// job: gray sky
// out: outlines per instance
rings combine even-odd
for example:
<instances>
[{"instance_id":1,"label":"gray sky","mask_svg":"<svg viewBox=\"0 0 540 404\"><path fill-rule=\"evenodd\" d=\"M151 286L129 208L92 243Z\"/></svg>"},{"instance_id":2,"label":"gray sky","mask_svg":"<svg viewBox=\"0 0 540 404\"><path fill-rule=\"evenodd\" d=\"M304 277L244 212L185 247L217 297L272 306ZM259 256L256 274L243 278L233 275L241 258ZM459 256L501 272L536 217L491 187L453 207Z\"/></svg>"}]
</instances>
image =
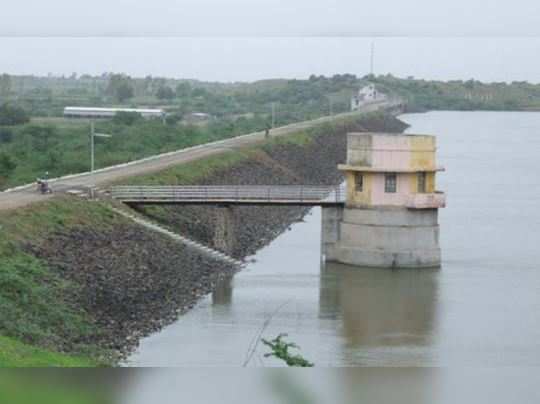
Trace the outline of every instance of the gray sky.
<instances>
[{"instance_id":1,"label":"gray sky","mask_svg":"<svg viewBox=\"0 0 540 404\"><path fill-rule=\"evenodd\" d=\"M348 72L363 75L368 73L370 39L376 37L376 72L433 79L467 79L472 77L485 81L527 80L540 83L540 0L454 0L450 1L422 0L378 0L371 2L356 0L151 0L88 0L84 1L64 0L8 0L2 7L0 30L0 71L16 74L69 74L73 72L99 74L106 71L123 72L138 76L149 75L224 81L253 80L278 77L304 78L313 73L329 75Z\"/></svg>"},{"instance_id":2,"label":"gray sky","mask_svg":"<svg viewBox=\"0 0 540 404\"><path fill-rule=\"evenodd\" d=\"M6 0L2 6L2 23L0 27L0 35L8 36L15 35L128 35L203 35L207 36L238 35L248 36L261 35L293 36L298 35L351 35L356 36L391 35L482 35L521 36L540 35L540 2L536 0L454 0L448 1L426 0L378 0L374 1L350 0L104 0L20 0L12 1Z\"/></svg>"},{"instance_id":3,"label":"gray sky","mask_svg":"<svg viewBox=\"0 0 540 404\"><path fill-rule=\"evenodd\" d=\"M0 71L15 74L55 74L121 72L140 77L148 75L219 81L250 81L268 78L305 78L312 74L332 75L338 73L352 73L360 76L369 73L370 38L221 38L0 38L0 47L3 55L0 59ZM403 77L411 75L419 78L448 80L476 78L485 81L523 81L540 82L540 38L377 38L375 42L375 73L380 74L390 73Z\"/></svg>"}]
</instances>

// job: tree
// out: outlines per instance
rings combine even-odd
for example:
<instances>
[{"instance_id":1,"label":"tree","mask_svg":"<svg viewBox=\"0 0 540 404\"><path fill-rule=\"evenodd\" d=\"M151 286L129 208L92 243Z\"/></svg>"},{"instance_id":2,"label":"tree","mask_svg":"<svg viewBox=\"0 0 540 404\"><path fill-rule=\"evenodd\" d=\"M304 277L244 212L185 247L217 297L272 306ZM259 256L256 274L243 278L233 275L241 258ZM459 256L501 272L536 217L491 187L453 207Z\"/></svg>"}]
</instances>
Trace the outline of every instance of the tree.
<instances>
[{"instance_id":1,"label":"tree","mask_svg":"<svg viewBox=\"0 0 540 404\"><path fill-rule=\"evenodd\" d=\"M204 97L208 95L208 94L207 90L201 87L197 87L199 88L195 88L192 92L192 96L195 97Z\"/></svg>"},{"instance_id":2,"label":"tree","mask_svg":"<svg viewBox=\"0 0 540 404\"><path fill-rule=\"evenodd\" d=\"M121 124L129 126L133 125L133 124L142 119L142 117L139 113L135 112L128 112L120 111L122 112L117 112L113 118L113 122L117 124Z\"/></svg>"},{"instance_id":3,"label":"tree","mask_svg":"<svg viewBox=\"0 0 540 404\"><path fill-rule=\"evenodd\" d=\"M0 126L0 144L3 143L8 143L12 141L13 137L13 133L11 129L7 128L1 128Z\"/></svg>"},{"instance_id":4,"label":"tree","mask_svg":"<svg viewBox=\"0 0 540 404\"><path fill-rule=\"evenodd\" d=\"M109 77L109 81L107 86L106 93L107 94L116 98L119 102L123 102L134 97L134 88L132 83L132 79L128 76L121 74L113 74Z\"/></svg>"},{"instance_id":5,"label":"tree","mask_svg":"<svg viewBox=\"0 0 540 404\"><path fill-rule=\"evenodd\" d=\"M58 133L56 128L51 126L31 125L25 127L21 133L23 135L29 138L32 146L32 149L40 153L45 153L52 149L56 146L57 142Z\"/></svg>"},{"instance_id":6,"label":"tree","mask_svg":"<svg viewBox=\"0 0 540 404\"><path fill-rule=\"evenodd\" d=\"M9 95L11 90L12 84L11 76L7 74L2 74L0 77L0 95L4 96L8 96Z\"/></svg>"},{"instance_id":7,"label":"tree","mask_svg":"<svg viewBox=\"0 0 540 404\"><path fill-rule=\"evenodd\" d=\"M191 96L192 90L191 86L189 83L185 82L177 85L176 90L176 94L177 98L187 98Z\"/></svg>"},{"instance_id":8,"label":"tree","mask_svg":"<svg viewBox=\"0 0 540 404\"><path fill-rule=\"evenodd\" d=\"M23 124L29 122L30 119L28 115L25 110L19 107L5 103L0 107L0 125L6 125L6 126Z\"/></svg>"},{"instance_id":9,"label":"tree","mask_svg":"<svg viewBox=\"0 0 540 404\"><path fill-rule=\"evenodd\" d=\"M161 100L167 100L169 101L175 98L175 93L170 87L166 86L160 86L156 93L156 97Z\"/></svg>"},{"instance_id":10,"label":"tree","mask_svg":"<svg viewBox=\"0 0 540 404\"><path fill-rule=\"evenodd\" d=\"M7 177L14 171L17 166L17 164L8 154L4 153L0 153L0 177L8 178Z\"/></svg>"},{"instance_id":11,"label":"tree","mask_svg":"<svg viewBox=\"0 0 540 404\"><path fill-rule=\"evenodd\" d=\"M178 113L174 113L166 116L166 121L167 125L173 126L177 124L181 121L183 117L182 114Z\"/></svg>"}]
</instances>

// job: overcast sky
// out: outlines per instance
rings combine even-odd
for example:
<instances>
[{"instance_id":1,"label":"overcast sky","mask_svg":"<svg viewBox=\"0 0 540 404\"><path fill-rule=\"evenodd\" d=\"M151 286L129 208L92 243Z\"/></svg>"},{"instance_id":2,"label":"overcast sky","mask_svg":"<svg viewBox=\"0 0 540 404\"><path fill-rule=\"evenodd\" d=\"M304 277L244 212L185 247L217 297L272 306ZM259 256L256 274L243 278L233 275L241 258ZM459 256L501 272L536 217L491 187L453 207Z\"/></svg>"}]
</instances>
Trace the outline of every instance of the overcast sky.
<instances>
[{"instance_id":1,"label":"overcast sky","mask_svg":"<svg viewBox=\"0 0 540 404\"><path fill-rule=\"evenodd\" d=\"M521 36L540 35L540 2L536 0L387 0L364 1L359 0L113 0L4 0L1 11L0 35L166 35L245 35L249 36L258 35L351 35L356 36L391 35L517 35Z\"/></svg>"},{"instance_id":2,"label":"overcast sky","mask_svg":"<svg viewBox=\"0 0 540 404\"><path fill-rule=\"evenodd\" d=\"M153 75L225 81L252 80L277 77L304 78L313 73L329 75L348 72L363 75L369 71L369 47L374 36L376 45L375 72L435 79L467 79L472 77L485 81L527 80L540 83L540 0L455 0L442 2L434 0L379 0L372 2L356 0L157 0L95 0L82 2L71 0L16 0L2 5L0 31L0 72L35 74L69 74L73 72L97 74L107 71L123 72L138 76Z\"/></svg>"}]
</instances>

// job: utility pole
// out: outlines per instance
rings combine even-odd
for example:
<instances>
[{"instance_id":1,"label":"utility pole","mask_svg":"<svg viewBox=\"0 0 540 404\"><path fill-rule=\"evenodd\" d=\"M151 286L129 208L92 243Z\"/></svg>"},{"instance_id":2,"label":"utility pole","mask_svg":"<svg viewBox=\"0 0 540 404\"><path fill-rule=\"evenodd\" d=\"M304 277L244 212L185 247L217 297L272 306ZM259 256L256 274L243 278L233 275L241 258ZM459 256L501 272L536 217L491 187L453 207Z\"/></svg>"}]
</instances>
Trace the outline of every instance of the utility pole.
<instances>
[{"instance_id":1,"label":"utility pole","mask_svg":"<svg viewBox=\"0 0 540 404\"><path fill-rule=\"evenodd\" d=\"M94 140L95 132L94 121L91 121L91 129L90 138L91 166L90 170L92 174L93 173L95 168L94 164L95 158L94 159L95 153L95 149Z\"/></svg>"},{"instance_id":2,"label":"utility pole","mask_svg":"<svg viewBox=\"0 0 540 404\"><path fill-rule=\"evenodd\" d=\"M375 44L372 40L371 46L371 50L370 65L370 75L373 76L374 74L374 56L375 48Z\"/></svg>"},{"instance_id":3,"label":"utility pole","mask_svg":"<svg viewBox=\"0 0 540 404\"><path fill-rule=\"evenodd\" d=\"M93 119L90 122L90 156L91 160L90 167L90 172L93 180L93 176L95 169L95 137L109 138L113 136L112 135L100 133L95 133L95 127ZM95 184L92 184L91 193L91 198L94 199L94 188Z\"/></svg>"}]
</instances>

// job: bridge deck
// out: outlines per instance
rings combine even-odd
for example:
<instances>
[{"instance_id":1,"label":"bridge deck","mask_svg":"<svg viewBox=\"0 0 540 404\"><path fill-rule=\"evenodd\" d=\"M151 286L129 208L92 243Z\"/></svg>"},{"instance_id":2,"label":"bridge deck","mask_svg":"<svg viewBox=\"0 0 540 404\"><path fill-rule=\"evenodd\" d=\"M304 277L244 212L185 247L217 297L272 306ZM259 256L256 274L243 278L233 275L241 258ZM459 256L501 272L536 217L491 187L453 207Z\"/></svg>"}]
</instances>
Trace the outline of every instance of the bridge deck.
<instances>
[{"instance_id":1,"label":"bridge deck","mask_svg":"<svg viewBox=\"0 0 540 404\"><path fill-rule=\"evenodd\" d=\"M204 204L227 205L278 205L333 206L344 204L345 191L342 187L320 186L114 186L112 190L112 197L128 204L158 204L199 205Z\"/></svg>"}]
</instances>

